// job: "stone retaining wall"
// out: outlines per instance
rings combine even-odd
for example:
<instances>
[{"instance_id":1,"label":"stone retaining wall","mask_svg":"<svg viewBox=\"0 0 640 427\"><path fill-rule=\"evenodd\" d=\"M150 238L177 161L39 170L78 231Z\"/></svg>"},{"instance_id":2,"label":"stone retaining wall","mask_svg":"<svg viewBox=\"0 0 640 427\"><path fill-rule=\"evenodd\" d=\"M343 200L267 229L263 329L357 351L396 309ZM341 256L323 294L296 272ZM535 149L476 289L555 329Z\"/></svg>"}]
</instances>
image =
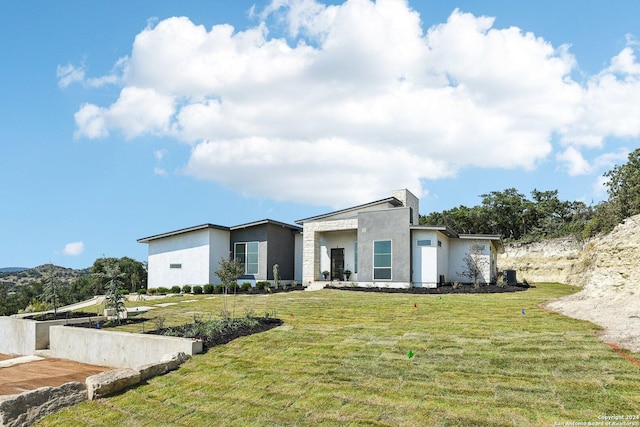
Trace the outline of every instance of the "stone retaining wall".
<instances>
[{"instance_id":1,"label":"stone retaining wall","mask_svg":"<svg viewBox=\"0 0 640 427\"><path fill-rule=\"evenodd\" d=\"M163 374L176 369L189 358L184 352L163 356L160 361L138 367L134 369L119 369L108 371L88 377L85 383L77 382L70 382L57 387L43 387L20 394L7 396L0 396L0 427L14 427L30 425L40 419L61 409L81 402L85 400L92 400L110 395L132 386L151 377Z\"/></svg>"}]
</instances>

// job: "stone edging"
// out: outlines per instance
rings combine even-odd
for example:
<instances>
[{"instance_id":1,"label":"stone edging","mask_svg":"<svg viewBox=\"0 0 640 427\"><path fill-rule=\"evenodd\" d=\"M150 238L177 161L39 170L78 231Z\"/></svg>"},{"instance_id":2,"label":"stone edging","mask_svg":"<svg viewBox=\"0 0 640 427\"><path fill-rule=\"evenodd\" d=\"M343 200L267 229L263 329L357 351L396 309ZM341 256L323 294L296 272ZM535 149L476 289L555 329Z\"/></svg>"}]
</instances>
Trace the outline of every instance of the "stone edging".
<instances>
[{"instance_id":1,"label":"stone edging","mask_svg":"<svg viewBox=\"0 0 640 427\"><path fill-rule=\"evenodd\" d=\"M164 374L177 368L190 358L184 353L176 353L163 356L160 362L145 365L132 369L118 369L107 371L88 377L84 383L78 382L70 382L57 387L43 387L19 394L0 397L0 427L13 427L30 425L40 419L65 407L71 406L86 400L93 400L104 397L135 385L152 377Z\"/></svg>"}]
</instances>

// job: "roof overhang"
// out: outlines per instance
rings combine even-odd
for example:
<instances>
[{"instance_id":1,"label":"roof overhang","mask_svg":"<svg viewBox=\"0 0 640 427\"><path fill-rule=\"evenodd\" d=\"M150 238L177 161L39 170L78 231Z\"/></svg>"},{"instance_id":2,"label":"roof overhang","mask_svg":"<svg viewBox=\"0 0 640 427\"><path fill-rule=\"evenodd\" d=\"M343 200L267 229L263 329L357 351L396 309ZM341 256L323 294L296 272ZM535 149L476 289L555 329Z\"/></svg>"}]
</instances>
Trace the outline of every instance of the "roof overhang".
<instances>
[{"instance_id":1,"label":"roof overhang","mask_svg":"<svg viewBox=\"0 0 640 427\"><path fill-rule=\"evenodd\" d=\"M231 231L269 224L281 227L290 229L298 232L302 231L302 228L298 226L285 223L269 219L261 220L239 225L234 226L230 227Z\"/></svg>"},{"instance_id":2,"label":"roof overhang","mask_svg":"<svg viewBox=\"0 0 640 427\"><path fill-rule=\"evenodd\" d=\"M229 231L231 229L228 227L208 223L195 226L164 233L142 238L137 240L138 243L149 243L152 241L184 234L208 229L213 229L225 231Z\"/></svg>"},{"instance_id":3,"label":"roof overhang","mask_svg":"<svg viewBox=\"0 0 640 427\"><path fill-rule=\"evenodd\" d=\"M496 248L498 253L504 253L504 246L500 235L486 234L459 234L460 239L475 240L488 240L492 242Z\"/></svg>"},{"instance_id":4,"label":"roof overhang","mask_svg":"<svg viewBox=\"0 0 640 427\"><path fill-rule=\"evenodd\" d=\"M421 230L436 231L441 233L450 238L456 238L460 236L452 229L446 226L419 225L415 225L410 227L412 231L413 230Z\"/></svg>"}]
</instances>

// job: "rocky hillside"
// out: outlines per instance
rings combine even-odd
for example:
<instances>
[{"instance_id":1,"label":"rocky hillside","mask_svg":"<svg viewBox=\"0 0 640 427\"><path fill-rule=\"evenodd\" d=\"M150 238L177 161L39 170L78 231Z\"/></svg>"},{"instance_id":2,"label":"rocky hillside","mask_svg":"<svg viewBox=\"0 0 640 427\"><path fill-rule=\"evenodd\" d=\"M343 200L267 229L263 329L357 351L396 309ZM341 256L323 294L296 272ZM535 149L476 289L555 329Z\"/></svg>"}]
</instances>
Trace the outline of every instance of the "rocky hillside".
<instances>
[{"instance_id":1,"label":"rocky hillside","mask_svg":"<svg viewBox=\"0 0 640 427\"><path fill-rule=\"evenodd\" d=\"M640 215L627 219L609 234L597 237L581 242L574 238L564 238L532 243L514 243L505 245L505 253L500 256L498 262L500 270L513 269L517 271L518 280L526 279L531 282L560 282L582 287L592 287L595 283L599 287L614 287L625 286L630 281L638 283L640 278L640 222Z\"/></svg>"},{"instance_id":2,"label":"rocky hillside","mask_svg":"<svg viewBox=\"0 0 640 427\"><path fill-rule=\"evenodd\" d=\"M531 282L560 282L582 287L580 292L547 304L547 308L575 318L591 321L606 328L601 337L604 341L616 344L634 351L640 351L640 215L626 219L624 223L617 226L610 234L579 242L574 239L559 239L538 243L505 245L505 252L498 261L500 269L517 269L518 280L525 278Z\"/></svg>"},{"instance_id":3,"label":"rocky hillside","mask_svg":"<svg viewBox=\"0 0 640 427\"><path fill-rule=\"evenodd\" d=\"M43 279L49 274L50 264L46 264L34 268L20 271L4 272L0 273L0 283L1 283L11 286L19 286L29 284ZM83 275L90 274L90 269L77 270L58 266L54 266L55 275L57 279L64 283L71 283L77 278Z\"/></svg>"}]
</instances>

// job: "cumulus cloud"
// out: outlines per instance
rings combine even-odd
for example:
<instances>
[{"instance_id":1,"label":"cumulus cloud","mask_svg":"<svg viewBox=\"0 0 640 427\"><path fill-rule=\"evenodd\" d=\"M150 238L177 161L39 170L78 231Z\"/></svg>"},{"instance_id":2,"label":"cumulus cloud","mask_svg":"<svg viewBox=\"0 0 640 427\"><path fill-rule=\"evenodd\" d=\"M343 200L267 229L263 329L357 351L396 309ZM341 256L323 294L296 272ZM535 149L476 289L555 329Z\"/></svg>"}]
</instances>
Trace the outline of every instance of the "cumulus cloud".
<instances>
[{"instance_id":1,"label":"cumulus cloud","mask_svg":"<svg viewBox=\"0 0 640 427\"><path fill-rule=\"evenodd\" d=\"M72 256L76 256L80 255L84 252L85 248L84 243L82 242L74 242L66 244L62 252L65 255Z\"/></svg>"},{"instance_id":2,"label":"cumulus cloud","mask_svg":"<svg viewBox=\"0 0 640 427\"><path fill-rule=\"evenodd\" d=\"M542 38L517 28L494 28L494 18L454 11L446 22L424 30L419 14L404 0L351 0L330 7L314 0L273 0L263 11L251 11L261 22L242 32L225 23L208 29L181 16L150 23L135 39L130 56L118 62L123 86L118 99L108 107L85 103L75 115L78 137L101 138L116 130L128 139L147 134L168 136L191 145L191 156L183 171L200 179L213 181L245 194L308 203L335 205L373 198L389 189L406 187L422 195L429 180L452 176L465 167L534 169L553 154L555 139L563 148L554 158L571 175L592 173L596 164L585 159L583 150L601 149L607 137L637 137L640 133L640 70L632 41L598 74L579 84L571 77L578 64L566 45L555 47ZM87 78L72 68L60 72L60 85ZM270 36L270 24L288 30L285 38Z\"/></svg>"}]
</instances>

